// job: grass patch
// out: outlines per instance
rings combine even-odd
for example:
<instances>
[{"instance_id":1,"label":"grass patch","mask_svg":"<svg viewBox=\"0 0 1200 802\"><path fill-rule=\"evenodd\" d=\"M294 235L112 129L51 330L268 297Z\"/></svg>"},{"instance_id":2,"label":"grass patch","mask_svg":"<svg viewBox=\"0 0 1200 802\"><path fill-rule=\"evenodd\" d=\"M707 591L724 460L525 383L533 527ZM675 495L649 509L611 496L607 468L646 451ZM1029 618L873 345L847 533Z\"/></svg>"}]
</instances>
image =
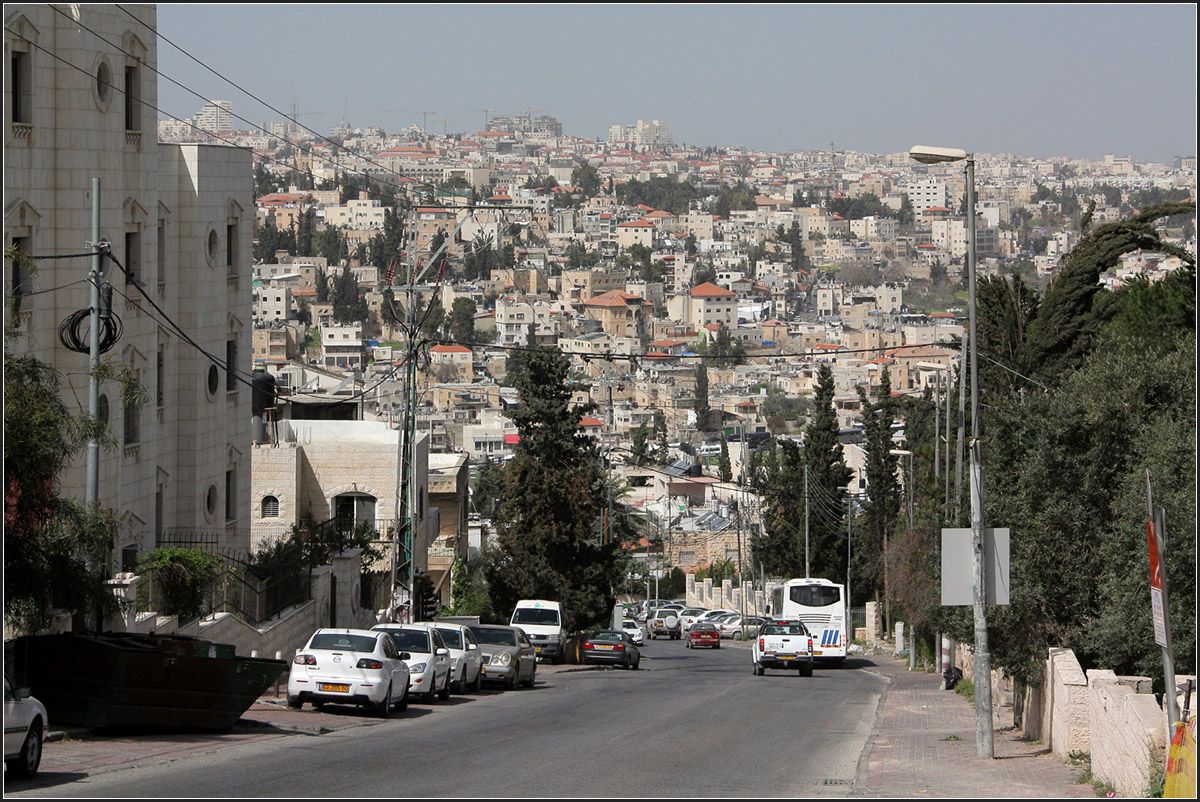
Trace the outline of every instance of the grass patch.
<instances>
[{"instance_id":1,"label":"grass patch","mask_svg":"<svg viewBox=\"0 0 1200 802\"><path fill-rule=\"evenodd\" d=\"M964 677L958 681L955 686L954 691L965 698L969 704L974 705L974 699L975 695L974 686L972 680Z\"/></svg>"},{"instance_id":2,"label":"grass patch","mask_svg":"<svg viewBox=\"0 0 1200 802\"><path fill-rule=\"evenodd\" d=\"M963 739L956 735L952 734L940 740L947 742L958 741L962 741Z\"/></svg>"}]
</instances>

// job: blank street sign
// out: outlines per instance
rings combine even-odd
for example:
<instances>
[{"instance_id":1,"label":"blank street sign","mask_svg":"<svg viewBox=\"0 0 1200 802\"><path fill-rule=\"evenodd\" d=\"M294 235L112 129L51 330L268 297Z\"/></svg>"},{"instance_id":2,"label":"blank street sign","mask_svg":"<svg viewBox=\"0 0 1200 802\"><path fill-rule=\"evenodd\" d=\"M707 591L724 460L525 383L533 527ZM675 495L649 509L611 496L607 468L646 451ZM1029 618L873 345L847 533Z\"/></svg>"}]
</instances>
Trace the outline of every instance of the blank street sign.
<instances>
[{"instance_id":1,"label":"blank street sign","mask_svg":"<svg viewBox=\"0 0 1200 802\"><path fill-rule=\"evenodd\" d=\"M972 529L944 528L942 534L941 574L942 578L942 606L965 606L974 604L972 557ZM996 605L1009 605L1009 590L1010 586L1009 565L1010 530L1006 528L998 529L984 528L986 603Z\"/></svg>"}]
</instances>

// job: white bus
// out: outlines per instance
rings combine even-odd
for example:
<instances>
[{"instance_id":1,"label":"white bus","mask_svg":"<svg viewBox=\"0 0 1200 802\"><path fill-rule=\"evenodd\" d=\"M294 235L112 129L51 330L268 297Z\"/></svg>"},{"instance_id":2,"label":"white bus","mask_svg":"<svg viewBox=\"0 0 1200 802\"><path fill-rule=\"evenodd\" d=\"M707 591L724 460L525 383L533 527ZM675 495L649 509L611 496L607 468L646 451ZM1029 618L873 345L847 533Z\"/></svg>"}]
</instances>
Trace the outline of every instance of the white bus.
<instances>
[{"instance_id":1,"label":"white bus","mask_svg":"<svg viewBox=\"0 0 1200 802\"><path fill-rule=\"evenodd\" d=\"M848 630L849 622L844 586L824 579L810 578L799 578L789 580L773 590L771 602L771 615L783 619L797 619L803 622L813 636L814 657L824 662L840 665L846 656L850 638Z\"/></svg>"}]
</instances>

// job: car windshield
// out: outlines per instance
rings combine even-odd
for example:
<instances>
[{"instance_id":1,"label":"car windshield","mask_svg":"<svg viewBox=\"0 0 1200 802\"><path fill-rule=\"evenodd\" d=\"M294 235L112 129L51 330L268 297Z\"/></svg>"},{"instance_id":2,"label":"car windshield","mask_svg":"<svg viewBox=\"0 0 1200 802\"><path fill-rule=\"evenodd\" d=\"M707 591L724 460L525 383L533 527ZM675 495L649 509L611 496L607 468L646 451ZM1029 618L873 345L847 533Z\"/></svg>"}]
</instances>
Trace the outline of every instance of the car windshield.
<instances>
[{"instance_id":1,"label":"car windshield","mask_svg":"<svg viewBox=\"0 0 1200 802\"><path fill-rule=\"evenodd\" d=\"M773 623L763 625L760 631L760 635L805 635L807 633L803 625L799 624L792 624Z\"/></svg>"},{"instance_id":2,"label":"car windshield","mask_svg":"<svg viewBox=\"0 0 1200 802\"><path fill-rule=\"evenodd\" d=\"M559 625L559 614L557 610L540 608L520 608L515 611L512 621L514 625L555 626Z\"/></svg>"},{"instance_id":3,"label":"car windshield","mask_svg":"<svg viewBox=\"0 0 1200 802\"><path fill-rule=\"evenodd\" d=\"M438 634L441 635L447 646L452 649L460 649L463 647L462 638L462 633L455 629L443 629L438 626Z\"/></svg>"},{"instance_id":4,"label":"car windshield","mask_svg":"<svg viewBox=\"0 0 1200 802\"><path fill-rule=\"evenodd\" d=\"M698 632L715 631L714 625L705 623L700 623L702 624L697 624L692 627L692 632Z\"/></svg>"},{"instance_id":5,"label":"car windshield","mask_svg":"<svg viewBox=\"0 0 1200 802\"><path fill-rule=\"evenodd\" d=\"M510 630L500 629L489 629L481 628L472 630L476 636L477 640L483 644L507 646L517 646L515 633Z\"/></svg>"},{"instance_id":6,"label":"car windshield","mask_svg":"<svg viewBox=\"0 0 1200 802\"><path fill-rule=\"evenodd\" d=\"M372 636L342 633L318 633L313 636L308 648L316 650L347 651L373 653L377 642L377 636Z\"/></svg>"},{"instance_id":7,"label":"car windshield","mask_svg":"<svg viewBox=\"0 0 1200 802\"><path fill-rule=\"evenodd\" d=\"M387 630L399 651L406 652L430 653L428 632L421 630Z\"/></svg>"}]
</instances>

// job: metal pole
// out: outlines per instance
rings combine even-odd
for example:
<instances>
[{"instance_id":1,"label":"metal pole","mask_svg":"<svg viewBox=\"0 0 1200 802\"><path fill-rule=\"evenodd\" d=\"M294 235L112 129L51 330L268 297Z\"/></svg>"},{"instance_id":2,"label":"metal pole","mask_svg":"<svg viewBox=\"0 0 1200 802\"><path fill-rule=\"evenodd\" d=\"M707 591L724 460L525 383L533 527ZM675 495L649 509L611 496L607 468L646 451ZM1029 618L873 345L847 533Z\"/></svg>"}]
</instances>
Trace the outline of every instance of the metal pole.
<instances>
[{"instance_id":1,"label":"metal pole","mask_svg":"<svg viewBox=\"0 0 1200 802\"><path fill-rule=\"evenodd\" d=\"M966 384L967 380L966 361L966 350L972 337L967 336L961 344L960 349L958 424L957 433L955 481L955 493L954 522L956 526L961 520L962 470L964 459L964 451L966 438L965 421Z\"/></svg>"},{"instance_id":2,"label":"metal pole","mask_svg":"<svg viewBox=\"0 0 1200 802\"><path fill-rule=\"evenodd\" d=\"M809 548L809 504L808 467L806 464L805 469L805 577L810 577Z\"/></svg>"},{"instance_id":3,"label":"metal pole","mask_svg":"<svg viewBox=\"0 0 1200 802\"><path fill-rule=\"evenodd\" d=\"M91 245L93 250L92 265L89 273L90 293L89 374L89 414L93 420L99 419L99 383L97 377L100 361L100 283L103 270L103 256L100 240L101 207L100 203L101 183L99 178L92 178L92 191ZM94 434L88 441L86 468L86 502L93 512L99 507L99 436Z\"/></svg>"},{"instance_id":4,"label":"metal pole","mask_svg":"<svg viewBox=\"0 0 1200 802\"><path fill-rule=\"evenodd\" d=\"M946 466L943 510L945 520L949 522L950 502L950 454L951 432L951 404L952 386L950 368L948 363L945 378L946 389L945 396L945 462Z\"/></svg>"},{"instance_id":5,"label":"metal pole","mask_svg":"<svg viewBox=\"0 0 1200 802\"><path fill-rule=\"evenodd\" d=\"M987 624L982 466L980 449L979 386L977 351L976 243L975 224L975 158L971 153L967 158L967 216L970 344L971 406L970 479L974 592L975 666L975 697L977 740L977 755L982 758L994 758L990 672L990 655L988 651L988 628Z\"/></svg>"}]
</instances>

